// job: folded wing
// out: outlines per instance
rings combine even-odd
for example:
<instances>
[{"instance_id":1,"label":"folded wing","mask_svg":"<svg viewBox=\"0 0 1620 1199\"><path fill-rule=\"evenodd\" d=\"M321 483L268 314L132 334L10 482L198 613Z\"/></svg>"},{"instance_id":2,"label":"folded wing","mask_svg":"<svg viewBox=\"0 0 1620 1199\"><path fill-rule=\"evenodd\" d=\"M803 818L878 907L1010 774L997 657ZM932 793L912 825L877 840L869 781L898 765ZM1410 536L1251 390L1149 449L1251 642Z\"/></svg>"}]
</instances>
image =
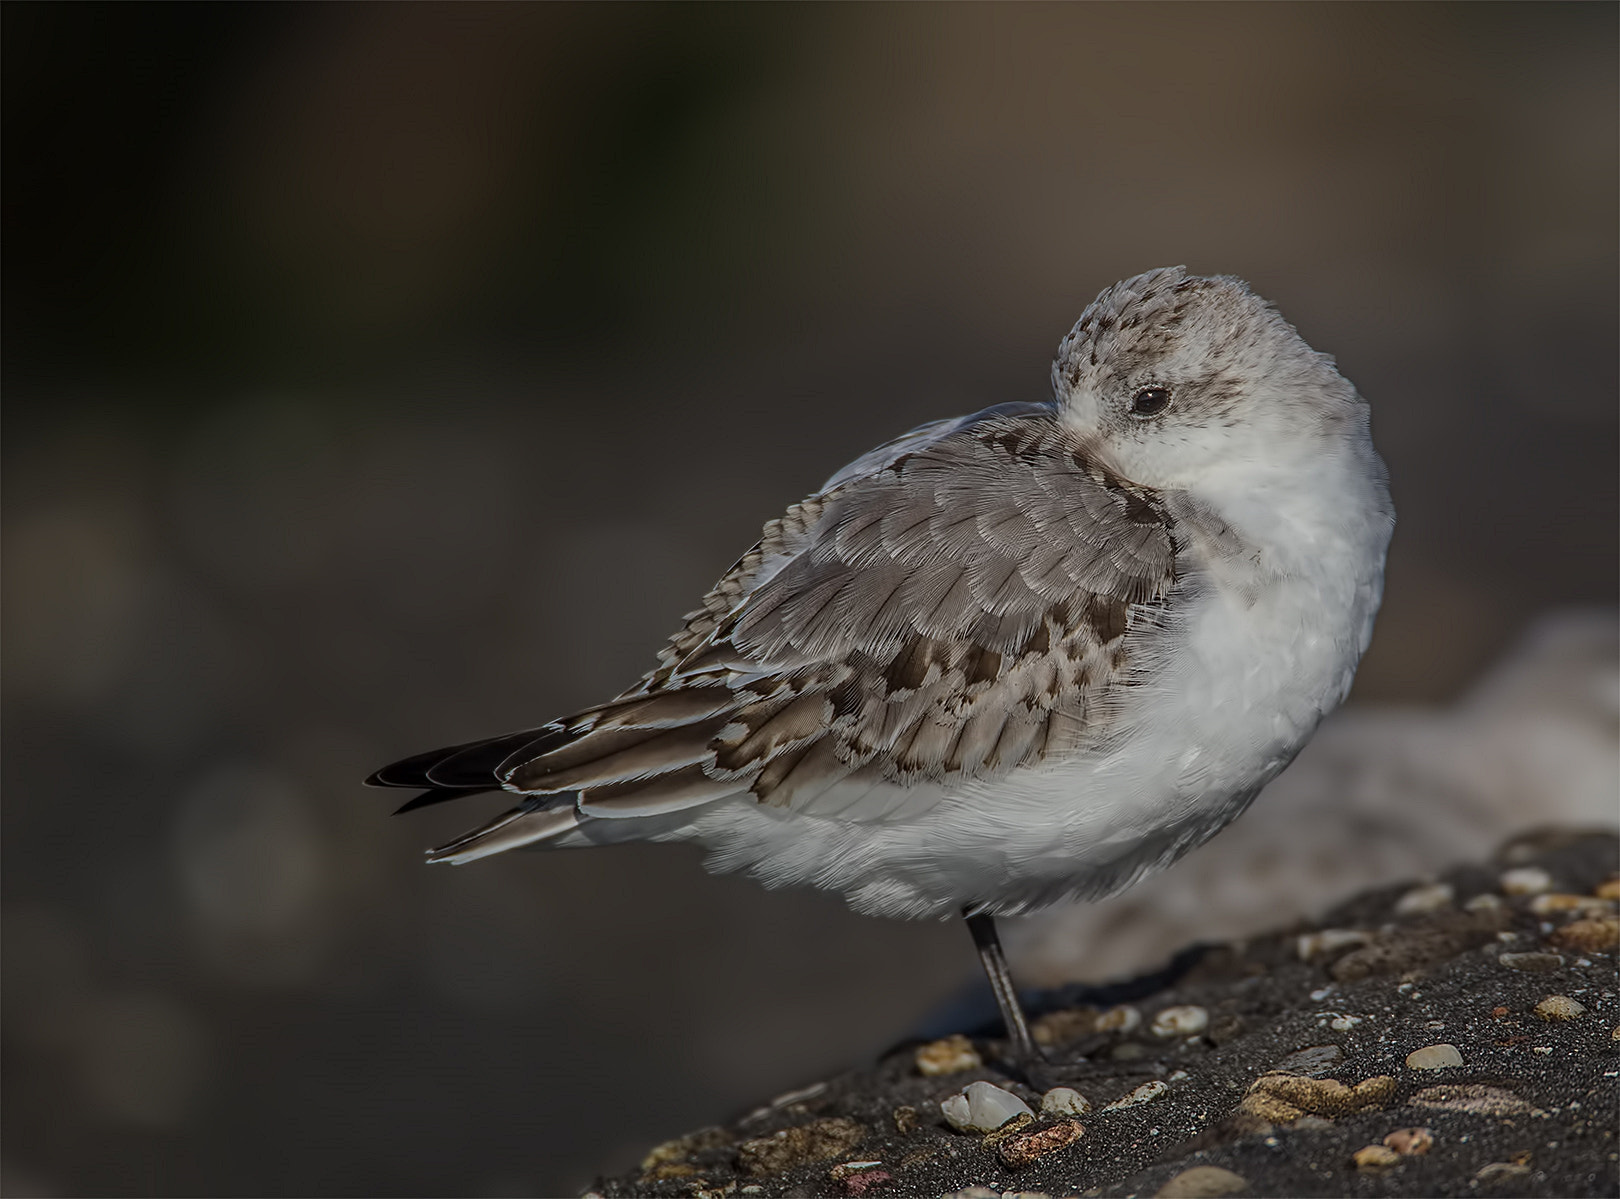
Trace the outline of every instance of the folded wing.
<instances>
[{"instance_id":1,"label":"folded wing","mask_svg":"<svg viewBox=\"0 0 1620 1199\"><path fill-rule=\"evenodd\" d=\"M737 797L807 816L859 821L906 820L962 784L1077 751L1106 732L1119 689L1130 676L1135 633L1169 600L1177 571L1170 519L1155 495L1108 477L1044 406L1007 407L923 428L846 468L825 489L766 526L760 542L719 581L638 686L611 702L538 729L407 759L372 776L379 785L430 788L407 808L498 786L530 797L488 831L506 849L525 819L541 838L562 836L583 821L635 818ZM448 858L465 859L466 838Z\"/></svg>"}]
</instances>

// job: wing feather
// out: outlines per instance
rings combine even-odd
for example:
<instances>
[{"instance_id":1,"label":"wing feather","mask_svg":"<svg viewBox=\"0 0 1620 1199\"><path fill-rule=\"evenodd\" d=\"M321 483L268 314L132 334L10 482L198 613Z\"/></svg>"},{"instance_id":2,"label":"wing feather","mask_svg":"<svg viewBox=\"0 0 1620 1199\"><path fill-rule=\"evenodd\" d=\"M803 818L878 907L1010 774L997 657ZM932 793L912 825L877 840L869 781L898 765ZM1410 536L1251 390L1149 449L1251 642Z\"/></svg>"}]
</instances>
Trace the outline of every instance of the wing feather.
<instances>
[{"instance_id":1,"label":"wing feather","mask_svg":"<svg viewBox=\"0 0 1620 1199\"><path fill-rule=\"evenodd\" d=\"M644 816L742 794L795 816L858 821L910 819L966 781L1000 778L1018 767L1077 752L1107 732L1112 693L1131 679L1134 629L1154 626L1178 579L1172 521L1159 497L1107 475L1046 406L1012 406L917 430L833 476L826 489L766 525L759 542L725 574L659 655L659 666L613 702L520 737L482 743L451 758L424 755L379 772L376 780L393 785L489 780L497 746L508 752L493 770L494 784L532 794L577 792L581 818ZM497 823L442 852L447 861L567 823L520 808L511 825Z\"/></svg>"}]
</instances>

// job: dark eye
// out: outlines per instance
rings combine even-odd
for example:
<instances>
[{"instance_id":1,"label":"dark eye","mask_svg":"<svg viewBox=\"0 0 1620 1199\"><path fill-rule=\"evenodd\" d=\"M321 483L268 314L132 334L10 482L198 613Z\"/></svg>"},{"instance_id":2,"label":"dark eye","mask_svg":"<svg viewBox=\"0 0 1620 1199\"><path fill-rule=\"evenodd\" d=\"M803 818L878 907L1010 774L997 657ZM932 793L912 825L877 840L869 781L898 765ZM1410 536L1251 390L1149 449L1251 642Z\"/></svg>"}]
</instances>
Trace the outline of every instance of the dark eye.
<instances>
[{"instance_id":1,"label":"dark eye","mask_svg":"<svg viewBox=\"0 0 1620 1199\"><path fill-rule=\"evenodd\" d=\"M1153 386L1140 389L1135 393L1130 411L1133 416L1143 418L1156 416L1167 408L1171 399L1171 392L1164 387Z\"/></svg>"}]
</instances>

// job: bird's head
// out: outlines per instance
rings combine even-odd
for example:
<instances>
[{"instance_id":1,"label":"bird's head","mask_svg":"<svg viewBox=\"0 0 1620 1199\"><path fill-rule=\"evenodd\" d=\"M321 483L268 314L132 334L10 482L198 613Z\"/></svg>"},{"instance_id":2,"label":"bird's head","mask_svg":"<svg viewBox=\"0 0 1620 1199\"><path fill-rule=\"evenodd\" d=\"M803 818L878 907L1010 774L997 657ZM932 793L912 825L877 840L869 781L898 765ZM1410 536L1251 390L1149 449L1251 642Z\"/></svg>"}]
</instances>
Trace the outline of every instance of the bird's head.
<instances>
[{"instance_id":1,"label":"bird's head","mask_svg":"<svg viewBox=\"0 0 1620 1199\"><path fill-rule=\"evenodd\" d=\"M1189 276L1183 267L1157 269L1115 284L1099 294L1062 342L1051 373L1061 418L1101 460L1133 483L1161 489L1193 489L1214 477L1304 467L1345 438L1354 443L1367 441L1367 406L1326 355L1315 352L1276 310L1237 278Z\"/></svg>"}]
</instances>

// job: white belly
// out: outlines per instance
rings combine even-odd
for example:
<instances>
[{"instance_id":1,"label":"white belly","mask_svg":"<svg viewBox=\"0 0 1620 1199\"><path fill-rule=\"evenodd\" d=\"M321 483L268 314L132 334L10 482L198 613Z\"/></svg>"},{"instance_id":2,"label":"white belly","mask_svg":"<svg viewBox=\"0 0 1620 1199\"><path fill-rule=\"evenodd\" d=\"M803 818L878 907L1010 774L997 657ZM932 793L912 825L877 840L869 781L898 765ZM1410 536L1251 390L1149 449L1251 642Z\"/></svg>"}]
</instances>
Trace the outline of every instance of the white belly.
<instances>
[{"instance_id":1,"label":"white belly","mask_svg":"<svg viewBox=\"0 0 1620 1199\"><path fill-rule=\"evenodd\" d=\"M1226 825L1294 757L1324 714L1342 700L1368 635L1378 592L1377 579L1332 595L1316 584L1283 579L1250 590L1215 588L1191 601L1179 626L1162 631L1143 682L1131 688L1116 731L1105 744L1065 762L950 794L920 818L896 825L860 824L788 815L743 800L710 808L676 836L709 844L715 869L743 869L767 885L812 885L843 892L856 911L895 917L946 917L972 905L1000 915L1028 911L1070 898L1096 898L1120 890L1147 872L1164 867Z\"/></svg>"}]
</instances>

